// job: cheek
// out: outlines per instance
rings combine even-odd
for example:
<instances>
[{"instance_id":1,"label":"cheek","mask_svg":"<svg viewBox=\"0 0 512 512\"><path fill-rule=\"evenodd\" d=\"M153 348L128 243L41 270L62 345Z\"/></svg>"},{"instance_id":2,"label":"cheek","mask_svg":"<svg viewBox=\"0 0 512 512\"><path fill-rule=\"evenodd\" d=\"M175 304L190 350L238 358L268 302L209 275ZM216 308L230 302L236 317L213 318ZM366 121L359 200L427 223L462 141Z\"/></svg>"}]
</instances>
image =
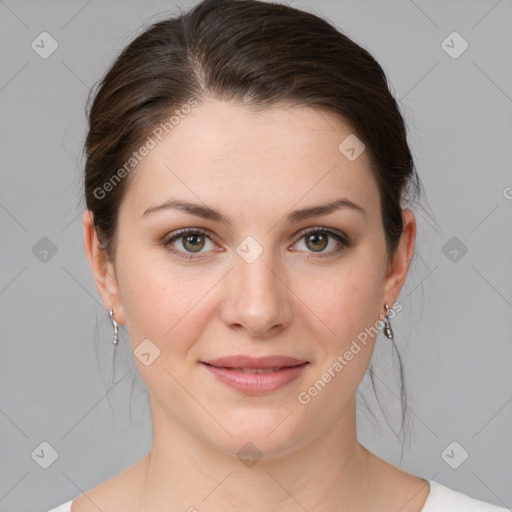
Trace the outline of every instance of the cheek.
<instances>
[{"instance_id":1,"label":"cheek","mask_svg":"<svg viewBox=\"0 0 512 512\"><path fill-rule=\"evenodd\" d=\"M328 273L315 281L313 286L310 280L303 281L297 295L305 298L304 302L314 315L318 316L323 322L325 332L330 334L329 339L334 339L336 344L343 344L352 336L356 335L377 320L381 305L381 270L374 258L360 254L346 261L336 269L330 269Z\"/></svg>"},{"instance_id":2,"label":"cheek","mask_svg":"<svg viewBox=\"0 0 512 512\"><path fill-rule=\"evenodd\" d=\"M368 367L373 353L375 338L378 332L377 325L381 296L381 290L379 284L380 269L373 258L358 258L357 262L352 262L332 275L329 282L315 288L315 294L309 292L308 303L315 306L314 312L329 329L322 327L322 331L329 334L316 336L317 354L317 370L304 390L317 407L322 410L321 414L326 414L325 408L333 408L328 413L333 421L339 415L358 387Z\"/></svg>"},{"instance_id":3,"label":"cheek","mask_svg":"<svg viewBox=\"0 0 512 512\"><path fill-rule=\"evenodd\" d=\"M186 351L190 342L203 328L205 317L201 308L208 302L208 290L212 288L217 280L214 276L196 275L200 270L182 270L170 264L160 253L156 259L150 252L138 252L134 246L132 252L126 251L131 256L123 260L119 271L122 298L127 320L127 326L134 347L144 339L150 338L161 350L161 356L175 355Z\"/></svg>"},{"instance_id":4,"label":"cheek","mask_svg":"<svg viewBox=\"0 0 512 512\"><path fill-rule=\"evenodd\" d=\"M355 392L368 367L374 348L375 337L378 331L376 327L381 299L380 279L381 269L373 256L361 253L331 273L329 281L320 281L318 286L310 289L307 303L312 306L315 314L323 321L315 338L317 350L317 369L310 383L312 392L317 392L315 386L318 379L330 382L324 386L319 382L322 397L314 400L318 407L325 407L328 403L337 404L333 409L332 414L337 414L346 405L345 401ZM307 289L303 288L303 293L307 293Z\"/></svg>"}]
</instances>

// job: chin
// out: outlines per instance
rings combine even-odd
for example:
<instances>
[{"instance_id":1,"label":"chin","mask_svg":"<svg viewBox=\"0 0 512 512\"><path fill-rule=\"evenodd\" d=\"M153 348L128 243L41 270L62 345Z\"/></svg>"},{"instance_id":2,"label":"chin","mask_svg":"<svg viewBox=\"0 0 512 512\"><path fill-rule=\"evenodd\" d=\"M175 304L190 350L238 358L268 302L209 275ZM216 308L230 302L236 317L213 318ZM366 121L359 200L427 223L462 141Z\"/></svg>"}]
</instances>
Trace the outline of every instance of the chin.
<instances>
[{"instance_id":1,"label":"chin","mask_svg":"<svg viewBox=\"0 0 512 512\"><path fill-rule=\"evenodd\" d=\"M232 436L224 435L225 431L214 439L210 438L208 442L218 450L230 456L236 456L241 459L245 456L255 459L261 457L265 460L277 459L292 452L305 442L304 436L307 432L306 424L301 421L301 416L290 407L278 407L270 409L257 408L232 411L228 418L223 419L219 417L219 421Z\"/></svg>"}]
</instances>

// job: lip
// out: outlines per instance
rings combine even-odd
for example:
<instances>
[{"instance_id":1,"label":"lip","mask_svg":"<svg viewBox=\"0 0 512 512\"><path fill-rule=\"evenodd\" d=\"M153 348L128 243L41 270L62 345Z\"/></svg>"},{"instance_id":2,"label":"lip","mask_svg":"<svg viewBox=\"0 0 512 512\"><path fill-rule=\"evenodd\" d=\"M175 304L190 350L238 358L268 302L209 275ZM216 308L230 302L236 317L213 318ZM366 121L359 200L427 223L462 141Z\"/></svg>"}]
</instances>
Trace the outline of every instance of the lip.
<instances>
[{"instance_id":1,"label":"lip","mask_svg":"<svg viewBox=\"0 0 512 512\"><path fill-rule=\"evenodd\" d=\"M220 368L241 368L260 369L279 368L294 367L305 363L308 361L286 356L277 356L279 355L261 357L257 358L241 355L236 355L234 356L224 357L213 360L203 361L203 363Z\"/></svg>"},{"instance_id":2,"label":"lip","mask_svg":"<svg viewBox=\"0 0 512 512\"><path fill-rule=\"evenodd\" d=\"M232 388L243 393L255 395L273 392L285 386L299 377L309 362L307 361L285 356L270 356L255 358L239 355L236 356L225 357L209 361L201 362L217 379ZM242 369L257 370L274 370L267 373L246 373Z\"/></svg>"}]
</instances>

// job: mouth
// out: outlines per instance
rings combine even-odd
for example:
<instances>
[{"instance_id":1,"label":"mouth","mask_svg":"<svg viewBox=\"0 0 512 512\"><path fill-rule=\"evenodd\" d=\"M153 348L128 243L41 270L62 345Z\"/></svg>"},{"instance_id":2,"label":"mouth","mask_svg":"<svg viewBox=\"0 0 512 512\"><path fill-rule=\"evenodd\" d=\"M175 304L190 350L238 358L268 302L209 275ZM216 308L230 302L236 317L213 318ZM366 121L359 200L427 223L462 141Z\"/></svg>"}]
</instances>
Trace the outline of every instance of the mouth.
<instances>
[{"instance_id":1,"label":"mouth","mask_svg":"<svg viewBox=\"0 0 512 512\"><path fill-rule=\"evenodd\" d=\"M255 369L262 370L269 369L271 370L297 366L308 362L308 361L287 356L275 355L260 357L253 357L241 355L224 357L213 360L204 361L204 363L212 366L221 368L244 369Z\"/></svg>"},{"instance_id":2,"label":"mouth","mask_svg":"<svg viewBox=\"0 0 512 512\"><path fill-rule=\"evenodd\" d=\"M220 368L233 371L240 372L248 374L263 374L272 373L281 370L287 367L279 368L242 368L220 367L216 367L212 365L209 365L215 368Z\"/></svg>"},{"instance_id":3,"label":"mouth","mask_svg":"<svg viewBox=\"0 0 512 512\"><path fill-rule=\"evenodd\" d=\"M252 358L245 356L234 356L200 363L207 369L222 383L244 394L257 395L266 394L282 388L299 378L305 368L309 365L308 361L298 359L285 356L270 356L262 358Z\"/></svg>"}]
</instances>

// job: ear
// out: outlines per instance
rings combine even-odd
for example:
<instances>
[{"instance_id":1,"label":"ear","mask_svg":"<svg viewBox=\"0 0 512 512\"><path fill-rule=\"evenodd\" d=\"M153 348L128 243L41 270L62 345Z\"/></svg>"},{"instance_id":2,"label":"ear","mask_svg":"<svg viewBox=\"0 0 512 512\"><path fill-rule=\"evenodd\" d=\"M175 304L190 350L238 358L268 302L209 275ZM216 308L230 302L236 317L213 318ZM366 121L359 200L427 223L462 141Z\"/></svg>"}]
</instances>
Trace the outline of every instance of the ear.
<instances>
[{"instance_id":1,"label":"ear","mask_svg":"<svg viewBox=\"0 0 512 512\"><path fill-rule=\"evenodd\" d=\"M84 246L87 258L91 267L98 291L107 311L113 308L115 320L121 325L126 323L125 316L117 280L112 262L108 258L106 252L101 248L94 224L92 211L86 210L83 216L84 240Z\"/></svg>"},{"instance_id":2,"label":"ear","mask_svg":"<svg viewBox=\"0 0 512 512\"><path fill-rule=\"evenodd\" d=\"M399 244L393 257L389 264L384 286L384 296L385 300L391 307L395 303L398 296L406 279L410 264L414 254L416 234L416 222L414 214L411 210L403 209L402 213L404 220L404 229Z\"/></svg>"}]
</instances>

